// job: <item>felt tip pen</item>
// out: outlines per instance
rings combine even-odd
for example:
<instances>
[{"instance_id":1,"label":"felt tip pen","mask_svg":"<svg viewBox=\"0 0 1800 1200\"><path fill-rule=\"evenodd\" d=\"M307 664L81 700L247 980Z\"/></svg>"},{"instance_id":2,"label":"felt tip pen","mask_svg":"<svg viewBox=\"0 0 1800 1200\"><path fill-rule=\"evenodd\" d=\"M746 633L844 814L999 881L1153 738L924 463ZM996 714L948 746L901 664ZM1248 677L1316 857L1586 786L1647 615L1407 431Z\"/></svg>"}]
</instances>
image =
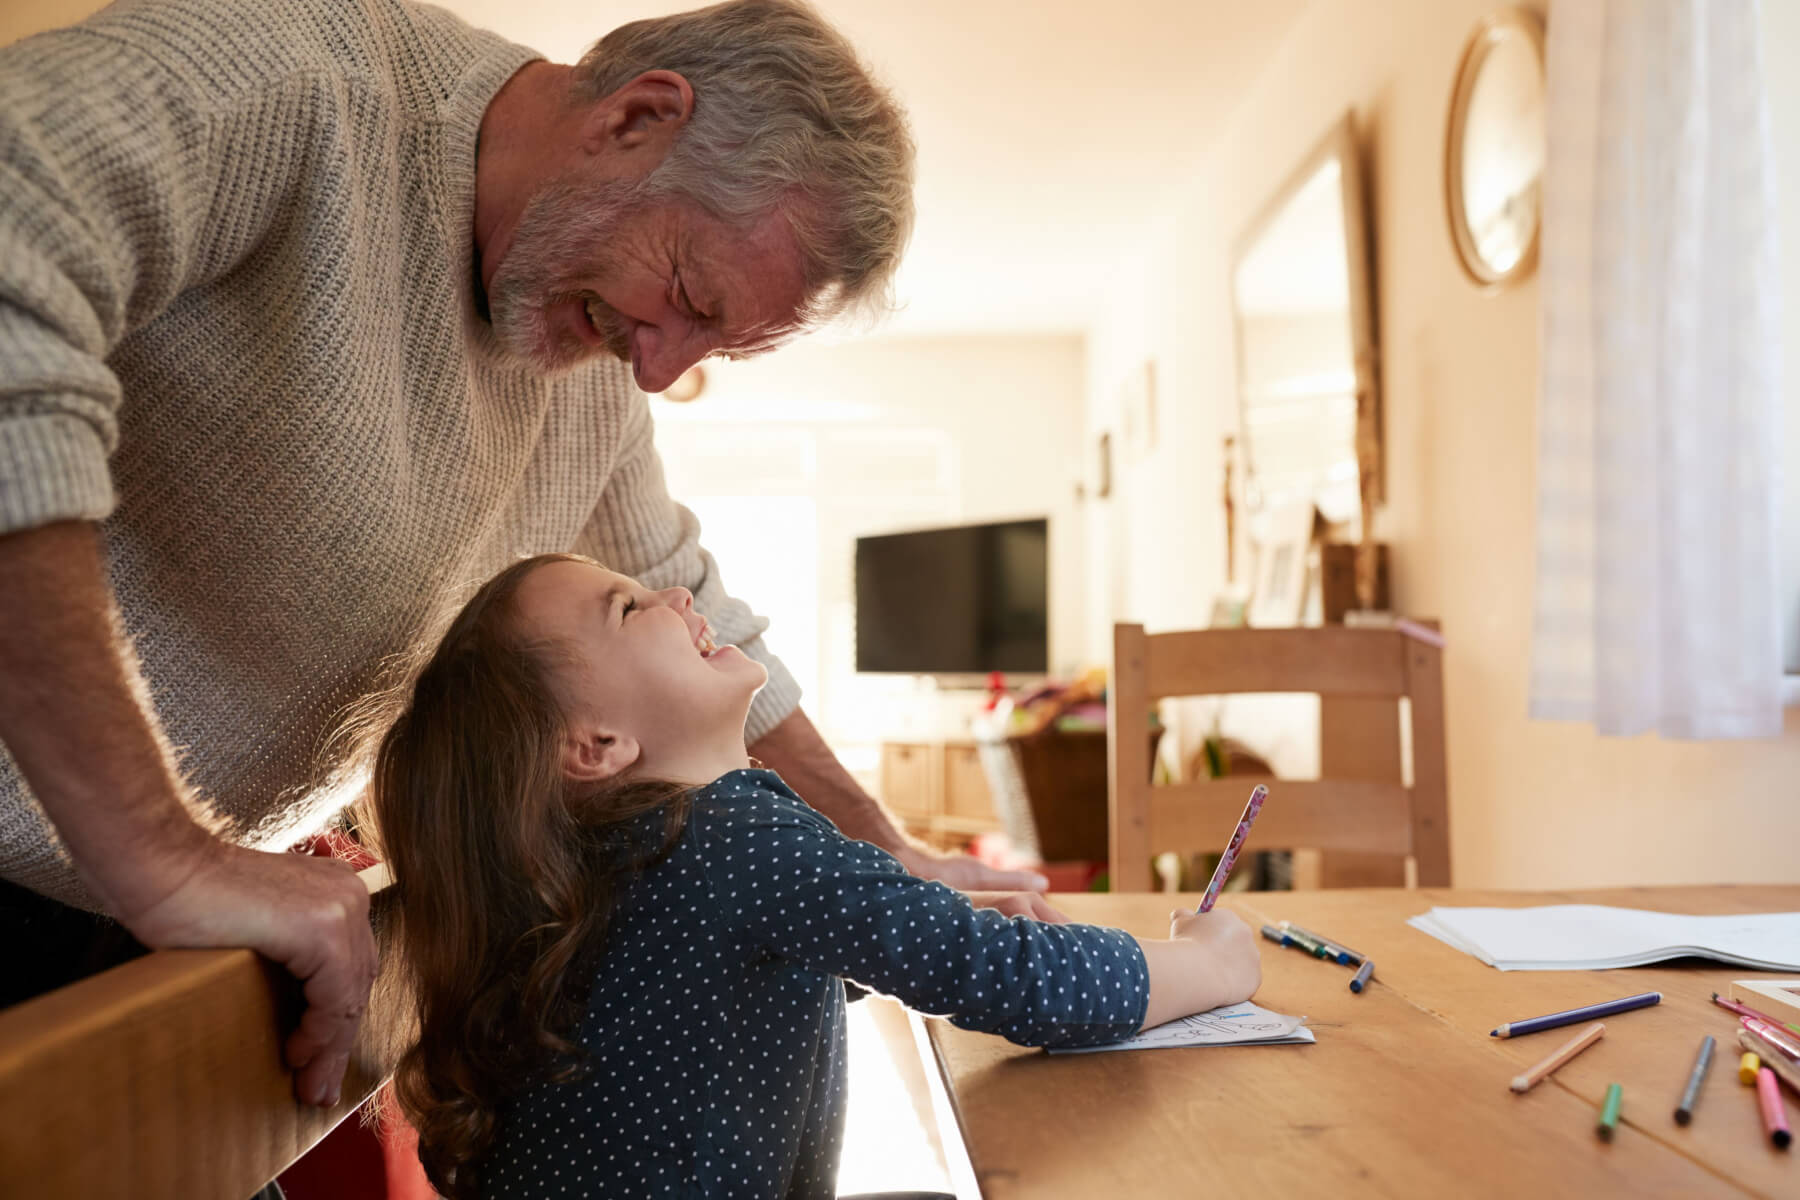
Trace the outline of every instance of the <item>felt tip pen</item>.
<instances>
[{"instance_id":1,"label":"felt tip pen","mask_svg":"<svg viewBox=\"0 0 1800 1200\"><path fill-rule=\"evenodd\" d=\"M1375 965L1372 959L1365 958L1357 972L1348 985L1353 993L1360 993L1364 990L1371 979Z\"/></svg>"},{"instance_id":2,"label":"felt tip pen","mask_svg":"<svg viewBox=\"0 0 1800 1200\"><path fill-rule=\"evenodd\" d=\"M1762 1038L1779 1051L1787 1055L1791 1060L1800 1062L1800 1040L1783 1029L1752 1017L1740 1017L1741 1026Z\"/></svg>"},{"instance_id":3,"label":"felt tip pen","mask_svg":"<svg viewBox=\"0 0 1800 1200\"><path fill-rule=\"evenodd\" d=\"M1785 1029L1796 1035L1800 1035L1800 1027L1792 1023L1780 1021L1768 1014L1746 1004L1722 996L1715 992L1710 995L1714 1003L1743 1017L1751 1017Z\"/></svg>"},{"instance_id":4,"label":"felt tip pen","mask_svg":"<svg viewBox=\"0 0 1800 1200\"><path fill-rule=\"evenodd\" d=\"M1337 962L1343 965L1360 966L1365 956L1328 937L1284 921L1281 926L1287 930L1300 933L1325 946L1330 954L1335 956Z\"/></svg>"},{"instance_id":5,"label":"felt tip pen","mask_svg":"<svg viewBox=\"0 0 1800 1200\"><path fill-rule=\"evenodd\" d=\"M1618 1123L1622 1101L1622 1085L1616 1082L1609 1085L1603 1103L1596 1131L1600 1139L1609 1141L1613 1138Z\"/></svg>"},{"instance_id":6,"label":"felt tip pen","mask_svg":"<svg viewBox=\"0 0 1800 1200\"><path fill-rule=\"evenodd\" d=\"M1788 1149L1793 1139L1787 1122L1784 1106L1774 1071L1765 1064L1759 1071L1757 1083L1758 1098L1764 1126L1773 1145L1780 1149Z\"/></svg>"},{"instance_id":7,"label":"felt tip pen","mask_svg":"<svg viewBox=\"0 0 1800 1200\"><path fill-rule=\"evenodd\" d=\"M1691 1122L1693 1111L1712 1060L1716 1043L1715 1038L1709 1035L1703 1039L1694 1065L1674 1113L1676 1123L1685 1126Z\"/></svg>"},{"instance_id":8,"label":"felt tip pen","mask_svg":"<svg viewBox=\"0 0 1800 1200\"><path fill-rule=\"evenodd\" d=\"M1747 1053L1744 1057L1757 1059L1757 1070L1766 1067L1774 1071L1778 1078L1800 1096L1800 1065L1788 1060L1785 1056L1749 1030L1740 1029L1738 1035L1739 1044ZM1754 1083L1756 1072L1752 1072L1750 1083Z\"/></svg>"}]
</instances>

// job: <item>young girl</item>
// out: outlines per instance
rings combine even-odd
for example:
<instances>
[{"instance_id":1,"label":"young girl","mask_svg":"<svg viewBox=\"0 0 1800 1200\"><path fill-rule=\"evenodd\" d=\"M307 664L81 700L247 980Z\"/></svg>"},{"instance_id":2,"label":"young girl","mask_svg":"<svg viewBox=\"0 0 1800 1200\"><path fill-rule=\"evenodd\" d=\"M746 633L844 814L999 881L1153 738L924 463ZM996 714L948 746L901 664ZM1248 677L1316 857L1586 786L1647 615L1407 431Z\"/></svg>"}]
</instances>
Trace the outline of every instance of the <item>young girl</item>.
<instances>
[{"instance_id":1,"label":"young girl","mask_svg":"<svg viewBox=\"0 0 1800 1200\"><path fill-rule=\"evenodd\" d=\"M844 983L848 979L918 1008L1026 1045L1096 1044L1252 995L1261 975L1250 931L1226 911L1175 917L1170 941L1139 941L1119 930L1008 917L908 873L882 849L848 839L745 751L743 722L766 669L731 646L716 646L685 588L651 591L578 555L544 555L509 566L471 598L422 668L378 747L369 794L380 844L398 887L395 950L418 1029L395 1075L430 1181L447 1196L833 1196L845 1101Z\"/></svg>"}]
</instances>

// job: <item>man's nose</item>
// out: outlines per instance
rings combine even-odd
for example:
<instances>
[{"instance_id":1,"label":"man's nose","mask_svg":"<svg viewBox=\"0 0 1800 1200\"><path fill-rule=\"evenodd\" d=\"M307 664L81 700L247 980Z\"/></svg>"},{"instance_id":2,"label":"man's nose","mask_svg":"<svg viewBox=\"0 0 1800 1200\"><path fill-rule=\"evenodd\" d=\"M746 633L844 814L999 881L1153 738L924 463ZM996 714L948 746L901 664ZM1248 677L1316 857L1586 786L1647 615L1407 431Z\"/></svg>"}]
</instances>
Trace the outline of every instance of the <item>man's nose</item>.
<instances>
[{"instance_id":1,"label":"man's nose","mask_svg":"<svg viewBox=\"0 0 1800 1200\"><path fill-rule=\"evenodd\" d=\"M687 370L705 358L706 349L700 338L690 336L671 336L668 330L642 324L637 331L635 365L636 384L646 393L658 393L669 387Z\"/></svg>"}]
</instances>

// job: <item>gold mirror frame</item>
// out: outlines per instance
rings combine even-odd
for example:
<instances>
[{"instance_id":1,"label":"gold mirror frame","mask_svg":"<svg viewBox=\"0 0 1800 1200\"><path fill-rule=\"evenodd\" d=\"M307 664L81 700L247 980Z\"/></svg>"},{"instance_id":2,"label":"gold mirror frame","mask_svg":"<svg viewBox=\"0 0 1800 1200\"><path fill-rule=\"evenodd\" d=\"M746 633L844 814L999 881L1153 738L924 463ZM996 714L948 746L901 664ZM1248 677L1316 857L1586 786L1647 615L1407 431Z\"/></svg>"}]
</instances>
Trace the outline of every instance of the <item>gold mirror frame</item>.
<instances>
[{"instance_id":1,"label":"gold mirror frame","mask_svg":"<svg viewBox=\"0 0 1800 1200\"><path fill-rule=\"evenodd\" d=\"M1353 114L1347 111L1311 149L1235 240L1229 265L1232 273L1302 187L1333 159L1339 166L1339 202L1344 225L1349 315L1356 394L1356 450L1359 472L1359 491L1368 504L1385 500L1381 399L1379 388L1369 229L1358 140ZM1232 295L1235 348L1240 371L1245 359L1245 347L1237 300ZM1255 455L1245 438L1245 453ZM1243 406L1240 380L1239 409Z\"/></svg>"},{"instance_id":2,"label":"gold mirror frame","mask_svg":"<svg viewBox=\"0 0 1800 1200\"><path fill-rule=\"evenodd\" d=\"M1485 288L1497 288L1527 275L1537 264L1542 224L1541 207L1524 251L1510 268L1498 272L1482 257L1466 219L1463 189L1463 144L1470 100L1490 53L1508 36L1523 36L1533 49L1542 73L1545 63L1543 19L1536 11L1514 6L1484 18L1470 39L1461 58L1451 98L1447 128L1444 167L1445 193L1448 220L1459 263L1472 281Z\"/></svg>"}]
</instances>

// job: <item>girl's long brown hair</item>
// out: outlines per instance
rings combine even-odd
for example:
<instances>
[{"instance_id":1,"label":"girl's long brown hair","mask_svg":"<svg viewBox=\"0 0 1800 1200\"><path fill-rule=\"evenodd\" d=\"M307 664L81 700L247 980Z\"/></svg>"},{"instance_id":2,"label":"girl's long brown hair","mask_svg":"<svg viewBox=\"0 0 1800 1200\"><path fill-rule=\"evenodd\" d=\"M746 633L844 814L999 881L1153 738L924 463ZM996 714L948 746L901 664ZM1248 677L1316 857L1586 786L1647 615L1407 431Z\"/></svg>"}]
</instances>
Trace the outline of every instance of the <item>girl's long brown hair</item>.
<instances>
[{"instance_id":1,"label":"girl's long brown hair","mask_svg":"<svg viewBox=\"0 0 1800 1200\"><path fill-rule=\"evenodd\" d=\"M532 569L552 560L593 562L580 555L552 554L519 560L483 585L457 615L410 682L357 713L346 728L353 743L376 744L369 786L360 805L362 835L392 868L397 894L380 922L385 996L376 1002L403 1029L394 1090L402 1110L418 1132L420 1159L434 1188L454 1200L477 1194L479 1163L495 1142L503 1103L530 1085L579 1078L584 1057L571 1040L618 895L631 876L672 849L685 824L692 790L680 784L638 780L580 791L565 784L560 767L566 725L546 676L559 648L524 641L513 631L517 586ZM668 809L661 837L651 845L626 844L622 823L661 807Z\"/></svg>"}]
</instances>

